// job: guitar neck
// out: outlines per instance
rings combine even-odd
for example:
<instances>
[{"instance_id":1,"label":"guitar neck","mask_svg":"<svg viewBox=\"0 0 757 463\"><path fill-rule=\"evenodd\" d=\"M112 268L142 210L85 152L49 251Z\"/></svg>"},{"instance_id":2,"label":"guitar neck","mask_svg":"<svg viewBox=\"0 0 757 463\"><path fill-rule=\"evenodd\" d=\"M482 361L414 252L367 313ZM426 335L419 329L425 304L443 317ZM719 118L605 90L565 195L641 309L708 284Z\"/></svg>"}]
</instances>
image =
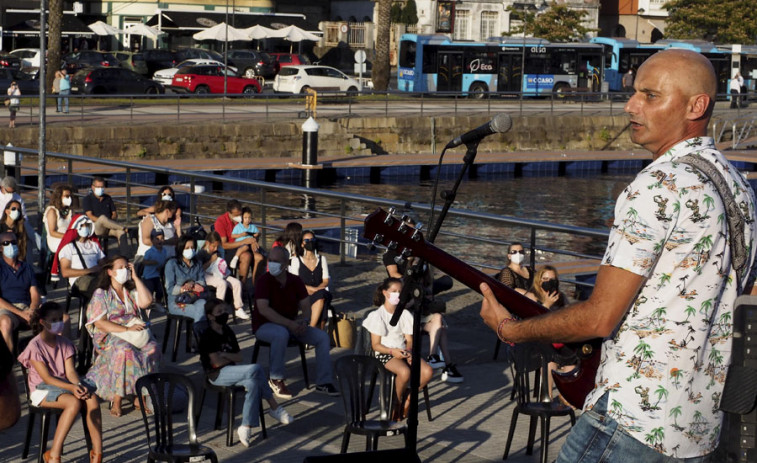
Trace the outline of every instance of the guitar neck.
<instances>
[{"instance_id":1,"label":"guitar neck","mask_svg":"<svg viewBox=\"0 0 757 463\"><path fill-rule=\"evenodd\" d=\"M529 318L549 312L546 308L505 285L492 277L456 258L429 243L424 243L422 250L418 250L417 255L473 290L480 293L480 283L487 283L492 290L497 300L501 303L512 313L522 318Z\"/></svg>"}]
</instances>

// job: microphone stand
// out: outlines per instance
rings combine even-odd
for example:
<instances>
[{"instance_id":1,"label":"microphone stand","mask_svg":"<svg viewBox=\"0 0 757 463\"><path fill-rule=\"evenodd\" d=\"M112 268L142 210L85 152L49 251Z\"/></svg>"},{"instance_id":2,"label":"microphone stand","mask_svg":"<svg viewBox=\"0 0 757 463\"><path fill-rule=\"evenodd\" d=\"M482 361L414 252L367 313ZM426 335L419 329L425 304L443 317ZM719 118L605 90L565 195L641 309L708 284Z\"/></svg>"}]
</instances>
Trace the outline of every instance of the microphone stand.
<instances>
[{"instance_id":1,"label":"microphone stand","mask_svg":"<svg viewBox=\"0 0 757 463\"><path fill-rule=\"evenodd\" d=\"M391 323L396 326L395 318L399 321L399 315L408 303L412 300L413 320L413 340L410 385L411 389L410 396L411 400L408 415L406 443L406 450L417 456L418 404L418 397L420 382L421 343L421 319L426 301L424 295L425 288L423 281L425 275L424 266L426 262L418 258L406 272L398 306ZM469 167L473 165L477 152L479 140L466 144L467 150L463 159L464 163L452 189L443 191L441 195L445 202L439 215L434 223L434 208L432 203L430 222L432 226L426 238L427 243L433 243L451 206L454 201L460 185L466 174ZM446 151L446 147L441 154L440 161Z\"/></svg>"}]
</instances>

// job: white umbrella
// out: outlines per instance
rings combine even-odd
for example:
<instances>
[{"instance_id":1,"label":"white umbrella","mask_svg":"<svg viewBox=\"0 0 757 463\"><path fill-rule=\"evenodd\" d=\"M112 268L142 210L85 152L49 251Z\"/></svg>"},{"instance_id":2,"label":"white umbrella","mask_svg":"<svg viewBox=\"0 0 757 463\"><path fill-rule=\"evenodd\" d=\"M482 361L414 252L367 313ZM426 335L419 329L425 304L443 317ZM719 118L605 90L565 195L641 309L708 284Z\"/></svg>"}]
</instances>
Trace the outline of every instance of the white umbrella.
<instances>
[{"instance_id":1,"label":"white umbrella","mask_svg":"<svg viewBox=\"0 0 757 463\"><path fill-rule=\"evenodd\" d=\"M313 41L319 41L321 38L315 35L296 26L292 25L275 31L270 37L277 38L282 38L288 40L292 42L300 42L304 40Z\"/></svg>"},{"instance_id":2,"label":"white umbrella","mask_svg":"<svg viewBox=\"0 0 757 463\"><path fill-rule=\"evenodd\" d=\"M138 23L127 26L123 31L124 33L144 36L150 38L154 40L165 33L149 26L143 23Z\"/></svg>"},{"instance_id":3,"label":"white umbrella","mask_svg":"<svg viewBox=\"0 0 757 463\"><path fill-rule=\"evenodd\" d=\"M276 31L272 29L259 25L255 25L243 30L251 39L258 40L265 39L273 36Z\"/></svg>"},{"instance_id":4,"label":"white umbrella","mask_svg":"<svg viewBox=\"0 0 757 463\"><path fill-rule=\"evenodd\" d=\"M107 36L109 35L114 36L124 32L102 21L97 21L87 26L97 35L100 36Z\"/></svg>"},{"instance_id":5,"label":"white umbrella","mask_svg":"<svg viewBox=\"0 0 757 463\"><path fill-rule=\"evenodd\" d=\"M194 34L193 37L196 40L207 40L230 41L250 41L251 39L249 35L244 31L230 26L225 23L221 23L214 26Z\"/></svg>"}]
</instances>

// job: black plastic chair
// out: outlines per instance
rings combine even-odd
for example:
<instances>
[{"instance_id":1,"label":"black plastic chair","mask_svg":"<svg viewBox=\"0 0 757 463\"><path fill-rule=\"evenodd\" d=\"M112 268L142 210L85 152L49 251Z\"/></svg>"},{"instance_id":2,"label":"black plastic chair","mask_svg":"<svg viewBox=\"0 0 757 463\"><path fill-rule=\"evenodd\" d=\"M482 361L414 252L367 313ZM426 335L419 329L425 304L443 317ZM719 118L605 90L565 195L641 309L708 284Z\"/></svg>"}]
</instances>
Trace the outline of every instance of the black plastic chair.
<instances>
[{"instance_id":1,"label":"black plastic chair","mask_svg":"<svg viewBox=\"0 0 757 463\"><path fill-rule=\"evenodd\" d=\"M166 323L162 345L162 353L165 354L171 332L171 326L174 326L175 335L173 345L173 349L171 358L172 362L176 362L178 349L181 335L181 326L183 321L185 325L185 352L190 354L192 347L192 335L194 320L193 318L181 315L174 314L167 311L166 314Z\"/></svg>"},{"instance_id":2,"label":"black plastic chair","mask_svg":"<svg viewBox=\"0 0 757 463\"><path fill-rule=\"evenodd\" d=\"M164 461L172 462L181 461L189 461L194 457L206 457L213 463L217 463L218 459L214 451L198 442L196 434L194 405L195 395L194 388L190 380L183 375L172 373L152 373L138 379L136 385L137 394L145 427L149 449L147 462ZM187 395L187 418L186 425L189 444L178 444L174 442L174 423L172 412L174 401L174 397L179 389L184 389ZM151 416L147 414L147 404L145 400L145 394L149 397L153 412ZM155 435L151 437L151 424Z\"/></svg>"},{"instance_id":3,"label":"black plastic chair","mask_svg":"<svg viewBox=\"0 0 757 463\"><path fill-rule=\"evenodd\" d=\"M385 369L380 361L372 357L363 355L348 355L338 359L335 364L336 377L339 384L345 411L345 425L340 453L346 453L348 447L351 434L366 435L366 451L377 450L379 437L401 435L406 435L407 428L404 423L391 421L391 397L394 393ZM376 385L378 385L378 419L367 419L373 394Z\"/></svg>"},{"instance_id":4,"label":"black plastic chair","mask_svg":"<svg viewBox=\"0 0 757 463\"><path fill-rule=\"evenodd\" d=\"M290 337L288 341L287 347L298 347L300 354L301 362L306 390L309 389L309 380L305 350L305 344L292 337ZM259 339L256 337L252 356L251 363L257 363L260 347L268 347L270 350L270 343ZM251 316L251 323L254 318Z\"/></svg>"},{"instance_id":5,"label":"black plastic chair","mask_svg":"<svg viewBox=\"0 0 757 463\"><path fill-rule=\"evenodd\" d=\"M218 430L221 426L222 419L224 408L224 403L228 402L227 427L227 435L226 446L232 446L234 437L235 399L236 393L244 393L245 389L241 386L224 386L214 385L205 374L204 376L204 386L202 390L200 405L197 411L196 422L199 424L206 393L209 390L217 393L216 412L214 424L214 430ZM209 326L207 320L194 324L193 333L195 337L195 341L198 346L202 334ZM263 409L262 394L259 403L259 417L262 437L267 439L267 433L265 421L265 415Z\"/></svg>"},{"instance_id":6,"label":"black plastic chair","mask_svg":"<svg viewBox=\"0 0 757 463\"><path fill-rule=\"evenodd\" d=\"M34 406L31 401L28 383L28 374L27 369L22 366L23 379L25 392L29 411L29 415L22 454L22 459L26 459L29 453L33 429L36 415L40 415L40 430L39 451L37 459L38 463L43 463L43 454L45 453L47 444L50 424L50 420L52 415L59 417L63 410L59 409L40 407ZM83 406L80 413L86 442L88 451L92 449L91 439L86 422L86 415L87 411L85 406Z\"/></svg>"},{"instance_id":7,"label":"black plastic chair","mask_svg":"<svg viewBox=\"0 0 757 463\"><path fill-rule=\"evenodd\" d=\"M541 422L541 463L547 463L551 418L557 416L570 416L571 426L575 425L575 414L572 408L553 401L549 398L548 392L549 384L548 377L549 373L548 369L549 357L548 353L544 352L545 347L535 343L517 344L512 350L511 368L514 368L514 382L513 386L516 390L517 404L514 409L504 453L503 460L507 460L519 414L529 415L530 421L526 453L530 456L533 452L537 420ZM534 371L539 371L540 375L535 382L538 390L538 400L532 401L529 374Z\"/></svg>"}]
</instances>

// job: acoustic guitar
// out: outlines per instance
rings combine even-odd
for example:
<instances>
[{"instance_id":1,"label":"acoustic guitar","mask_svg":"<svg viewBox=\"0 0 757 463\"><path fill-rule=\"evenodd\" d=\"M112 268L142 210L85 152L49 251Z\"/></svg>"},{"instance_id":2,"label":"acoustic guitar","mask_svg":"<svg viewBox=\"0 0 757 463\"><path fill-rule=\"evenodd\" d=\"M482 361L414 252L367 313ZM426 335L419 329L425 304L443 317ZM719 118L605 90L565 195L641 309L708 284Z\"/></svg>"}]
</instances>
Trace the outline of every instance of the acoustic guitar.
<instances>
[{"instance_id":1,"label":"acoustic guitar","mask_svg":"<svg viewBox=\"0 0 757 463\"><path fill-rule=\"evenodd\" d=\"M550 312L545 307L506 286L490 276L476 269L425 241L422 233L405 222L382 209L378 209L365 219L364 237L397 252L402 258L417 257L422 259L459 281L471 289L480 293L480 283L487 283L500 303L510 312L521 318L529 318ZM576 358L576 368L569 372L552 371L555 383L562 396L573 406L582 408L587 395L595 386L595 375L599 365L602 339L595 339L578 343L561 344L555 343L550 346L556 356Z\"/></svg>"}]
</instances>

